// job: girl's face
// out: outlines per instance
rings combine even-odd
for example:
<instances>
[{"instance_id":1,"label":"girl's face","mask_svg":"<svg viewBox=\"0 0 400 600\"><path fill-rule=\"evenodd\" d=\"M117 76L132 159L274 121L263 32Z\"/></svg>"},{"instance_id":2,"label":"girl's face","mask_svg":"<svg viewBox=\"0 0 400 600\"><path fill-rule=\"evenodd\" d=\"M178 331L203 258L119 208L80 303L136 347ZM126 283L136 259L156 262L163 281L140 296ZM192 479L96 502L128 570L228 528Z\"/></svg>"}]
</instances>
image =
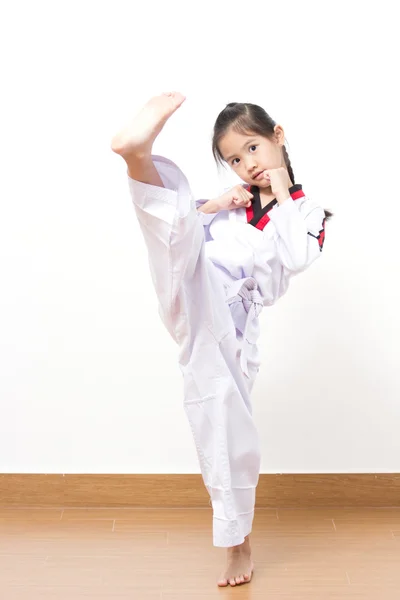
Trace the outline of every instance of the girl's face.
<instances>
[{"instance_id":1,"label":"girl's face","mask_svg":"<svg viewBox=\"0 0 400 600\"><path fill-rule=\"evenodd\" d=\"M270 188L270 183L262 175L258 180L257 176L266 169L273 169L281 167L286 168L282 148L284 141L284 133L283 128L279 125L275 125L275 137L276 141L271 141L267 138L258 134L245 134L237 133L231 127L221 139L219 143L219 149L224 160L243 181L251 185L255 185L268 192L268 188Z\"/></svg>"}]
</instances>

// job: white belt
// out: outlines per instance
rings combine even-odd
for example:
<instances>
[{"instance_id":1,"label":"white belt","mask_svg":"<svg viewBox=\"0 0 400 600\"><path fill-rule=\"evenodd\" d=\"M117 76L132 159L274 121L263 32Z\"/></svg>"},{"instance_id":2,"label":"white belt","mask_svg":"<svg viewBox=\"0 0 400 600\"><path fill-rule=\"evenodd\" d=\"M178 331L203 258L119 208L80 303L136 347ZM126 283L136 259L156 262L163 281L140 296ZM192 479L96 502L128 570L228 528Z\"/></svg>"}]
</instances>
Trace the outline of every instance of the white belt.
<instances>
[{"instance_id":1,"label":"white belt","mask_svg":"<svg viewBox=\"0 0 400 600\"><path fill-rule=\"evenodd\" d=\"M240 353L240 365L244 374L249 378L248 367L248 362L252 346L255 344L259 335L259 326L258 317L263 307L263 299L259 292L256 280L252 276L235 281L226 287L227 302L230 308L233 319L236 327L243 335L243 344Z\"/></svg>"}]
</instances>

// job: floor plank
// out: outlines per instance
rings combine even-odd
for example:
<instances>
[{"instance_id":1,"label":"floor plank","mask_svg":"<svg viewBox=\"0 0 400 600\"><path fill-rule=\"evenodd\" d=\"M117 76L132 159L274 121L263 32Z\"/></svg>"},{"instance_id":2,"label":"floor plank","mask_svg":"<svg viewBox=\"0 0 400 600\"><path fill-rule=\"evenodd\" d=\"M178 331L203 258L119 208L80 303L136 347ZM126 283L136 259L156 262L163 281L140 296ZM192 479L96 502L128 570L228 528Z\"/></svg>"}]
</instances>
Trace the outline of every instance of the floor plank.
<instances>
[{"instance_id":1,"label":"floor plank","mask_svg":"<svg viewBox=\"0 0 400 600\"><path fill-rule=\"evenodd\" d=\"M216 578L224 562L225 550L212 546L211 509L156 509L80 508L52 509L0 508L0 582L1 598L5 600L31 600L51 598L61 600L99 598L141 600L200 600L217 598L260 599L332 600L336 599L391 600L400 598L400 509L336 508L315 509L257 509L252 537L255 570L252 582L241 587L220 589L216 585Z\"/></svg>"}]
</instances>

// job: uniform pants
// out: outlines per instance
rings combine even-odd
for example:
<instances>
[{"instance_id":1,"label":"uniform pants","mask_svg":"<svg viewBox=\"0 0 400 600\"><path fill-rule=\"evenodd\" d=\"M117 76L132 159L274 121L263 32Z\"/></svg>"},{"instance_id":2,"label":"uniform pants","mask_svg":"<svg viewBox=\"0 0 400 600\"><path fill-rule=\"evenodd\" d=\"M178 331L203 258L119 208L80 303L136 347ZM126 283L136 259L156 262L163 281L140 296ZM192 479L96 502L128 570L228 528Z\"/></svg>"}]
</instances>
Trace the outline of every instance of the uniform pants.
<instances>
[{"instance_id":1,"label":"uniform pants","mask_svg":"<svg viewBox=\"0 0 400 600\"><path fill-rule=\"evenodd\" d=\"M241 544L251 531L254 514L255 494L260 468L259 440L251 412L250 394L259 366L257 349L254 343L248 364L248 377L244 376L239 357L243 341L226 298L226 289L219 270L205 255L205 240L201 214L197 212L194 199L185 176L173 162L163 157L152 156L153 162L164 184L163 188L133 180L128 176L129 187L136 213L147 248L152 278L159 302L159 312L165 326L179 347L179 366L183 375L184 391L184 405L195 443L203 480L210 496L213 510L213 545L223 547L230 547Z\"/></svg>"}]
</instances>

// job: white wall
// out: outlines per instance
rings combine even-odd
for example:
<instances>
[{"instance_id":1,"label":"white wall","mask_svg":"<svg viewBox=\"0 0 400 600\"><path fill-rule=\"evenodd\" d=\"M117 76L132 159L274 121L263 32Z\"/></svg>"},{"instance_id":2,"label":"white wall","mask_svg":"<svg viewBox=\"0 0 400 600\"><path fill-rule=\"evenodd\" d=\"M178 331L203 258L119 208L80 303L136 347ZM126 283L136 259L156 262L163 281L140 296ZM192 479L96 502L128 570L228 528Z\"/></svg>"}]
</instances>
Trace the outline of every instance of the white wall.
<instances>
[{"instance_id":1,"label":"white wall","mask_svg":"<svg viewBox=\"0 0 400 600\"><path fill-rule=\"evenodd\" d=\"M399 192L398 181L399 97L397 90L398 31L392 3L253 2L249 4L224 1L195 5L188 2L95 2L81 0L64 2L11 2L1 10L0 39L2 59L0 217L0 472L91 473L199 473L197 459L182 404L182 381L177 365L177 351L159 319L145 249L128 192L125 163L110 150L110 139L150 95L174 88L186 94L187 101L168 123L154 150L171 158L185 170L196 196L209 197L234 176L219 179L210 151L211 132L216 115L230 100L259 103L284 127L296 178L307 194L337 214L328 225L323 255L308 271L295 278L286 296L262 314L261 350L264 364L254 390L254 407L263 447L262 472L400 472L399 289Z\"/></svg>"}]
</instances>

